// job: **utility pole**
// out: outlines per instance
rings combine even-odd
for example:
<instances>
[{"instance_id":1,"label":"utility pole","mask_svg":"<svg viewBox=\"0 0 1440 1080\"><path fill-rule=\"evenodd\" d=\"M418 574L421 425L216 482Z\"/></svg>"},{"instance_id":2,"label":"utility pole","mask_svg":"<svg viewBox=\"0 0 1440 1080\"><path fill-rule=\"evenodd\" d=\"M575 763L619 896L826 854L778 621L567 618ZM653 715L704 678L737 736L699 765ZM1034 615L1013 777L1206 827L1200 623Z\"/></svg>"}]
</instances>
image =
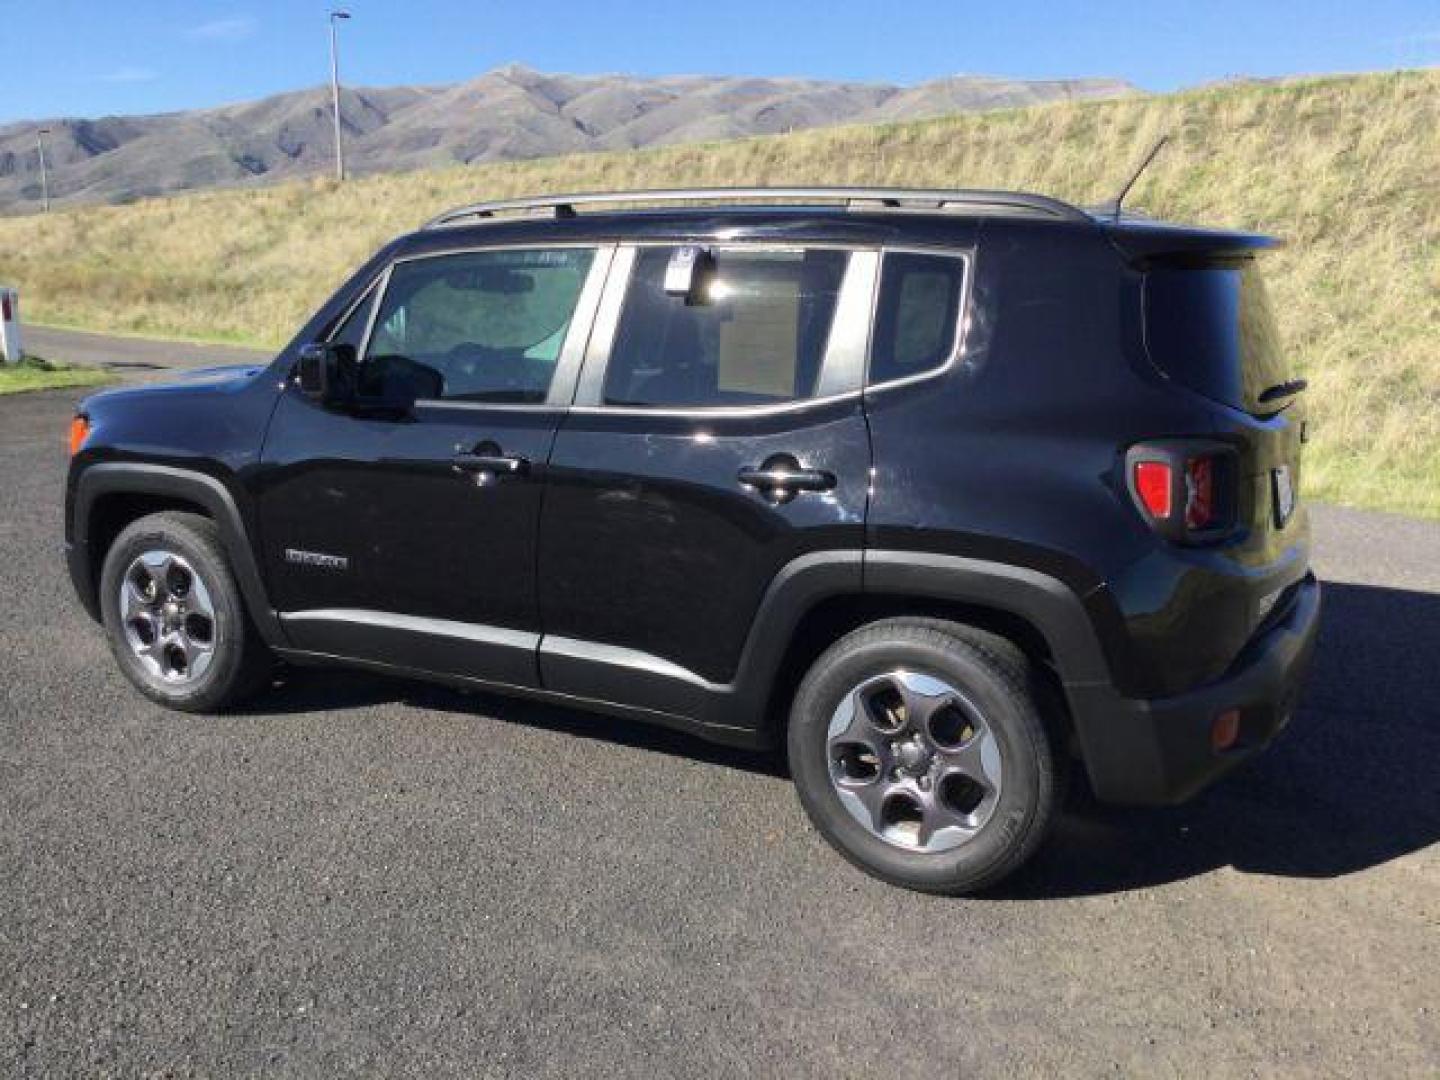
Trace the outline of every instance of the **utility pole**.
<instances>
[{"instance_id":1,"label":"utility pole","mask_svg":"<svg viewBox=\"0 0 1440 1080\"><path fill-rule=\"evenodd\" d=\"M340 107L338 65L337 26L338 21L351 19L350 13L342 10L334 10L329 13L332 96L334 127L336 180L342 182L345 178Z\"/></svg>"},{"instance_id":2,"label":"utility pole","mask_svg":"<svg viewBox=\"0 0 1440 1080\"><path fill-rule=\"evenodd\" d=\"M45 213L50 213L50 199L48 183L48 173L45 154L44 136L50 133L50 128L41 128L37 129L36 136L37 148L41 175L43 207Z\"/></svg>"}]
</instances>

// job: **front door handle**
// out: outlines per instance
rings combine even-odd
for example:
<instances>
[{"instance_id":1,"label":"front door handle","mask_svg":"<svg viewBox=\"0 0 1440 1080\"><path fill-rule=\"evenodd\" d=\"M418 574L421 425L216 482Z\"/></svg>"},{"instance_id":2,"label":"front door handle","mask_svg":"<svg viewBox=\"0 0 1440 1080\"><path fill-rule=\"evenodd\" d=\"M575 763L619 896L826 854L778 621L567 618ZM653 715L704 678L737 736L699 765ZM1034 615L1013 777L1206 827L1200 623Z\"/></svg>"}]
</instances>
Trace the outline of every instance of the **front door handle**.
<instances>
[{"instance_id":1,"label":"front door handle","mask_svg":"<svg viewBox=\"0 0 1440 1080\"><path fill-rule=\"evenodd\" d=\"M792 500L798 491L825 491L834 488L837 482L834 474L824 470L803 467L792 455L774 455L758 466L743 466L737 474L740 483L758 490L771 502L784 503Z\"/></svg>"},{"instance_id":2,"label":"front door handle","mask_svg":"<svg viewBox=\"0 0 1440 1080\"><path fill-rule=\"evenodd\" d=\"M462 445L457 445L450 464L456 472L471 475L476 486L484 487L496 483L501 477L518 477L528 474L531 462L523 456L504 453L498 444L490 440L486 440L466 451Z\"/></svg>"},{"instance_id":3,"label":"front door handle","mask_svg":"<svg viewBox=\"0 0 1440 1080\"><path fill-rule=\"evenodd\" d=\"M528 472L530 462L526 458L515 455L471 453L455 454L451 459L452 466L457 470L476 473L491 472L503 475L519 475Z\"/></svg>"}]
</instances>

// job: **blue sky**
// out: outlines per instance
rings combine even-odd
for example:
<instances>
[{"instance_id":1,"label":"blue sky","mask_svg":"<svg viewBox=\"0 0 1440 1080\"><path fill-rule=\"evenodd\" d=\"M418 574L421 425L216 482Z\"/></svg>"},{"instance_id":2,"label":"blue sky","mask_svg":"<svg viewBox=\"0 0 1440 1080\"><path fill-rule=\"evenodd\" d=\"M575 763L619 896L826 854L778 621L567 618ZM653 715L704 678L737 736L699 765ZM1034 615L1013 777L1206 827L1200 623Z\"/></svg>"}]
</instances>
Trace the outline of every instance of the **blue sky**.
<instances>
[{"instance_id":1,"label":"blue sky","mask_svg":"<svg viewBox=\"0 0 1440 1080\"><path fill-rule=\"evenodd\" d=\"M353 21L342 25L342 78L352 85L453 82L513 60L546 71L789 75L911 83L950 74L979 73L1032 78L1092 75L1122 76L1149 90L1166 90L1233 75L1278 75L1440 64L1440 0L1209 0L1055 0L1051 2L943 0L522 0L352 0ZM0 120L158 111L214 105L322 83L328 79L326 4L297 0L75 2L71 0L0 0Z\"/></svg>"}]
</instances>

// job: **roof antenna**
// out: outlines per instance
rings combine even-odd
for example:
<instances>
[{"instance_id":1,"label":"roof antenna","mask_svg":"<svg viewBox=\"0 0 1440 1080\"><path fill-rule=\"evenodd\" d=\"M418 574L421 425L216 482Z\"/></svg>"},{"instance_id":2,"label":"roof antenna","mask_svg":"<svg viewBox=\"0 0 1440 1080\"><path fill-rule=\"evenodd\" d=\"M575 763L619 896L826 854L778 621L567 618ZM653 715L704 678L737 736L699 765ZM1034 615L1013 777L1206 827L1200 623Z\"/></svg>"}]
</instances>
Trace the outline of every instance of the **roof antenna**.
<instances>
[{"instance_id":1,"label":"roof antenna","mask_svg":"<svg viewBox=\"0 0 1440 1080\"><path fill-rule=\"evenodd\" d=\"M1114 221L1118 222L1121 216L1123 201L1136 183L1171 137L1167 134L1160 137L1145 156L1115 197L1111 200L1100 205L1100 213L1111 215Z\"/></svg>"}]
</instances>

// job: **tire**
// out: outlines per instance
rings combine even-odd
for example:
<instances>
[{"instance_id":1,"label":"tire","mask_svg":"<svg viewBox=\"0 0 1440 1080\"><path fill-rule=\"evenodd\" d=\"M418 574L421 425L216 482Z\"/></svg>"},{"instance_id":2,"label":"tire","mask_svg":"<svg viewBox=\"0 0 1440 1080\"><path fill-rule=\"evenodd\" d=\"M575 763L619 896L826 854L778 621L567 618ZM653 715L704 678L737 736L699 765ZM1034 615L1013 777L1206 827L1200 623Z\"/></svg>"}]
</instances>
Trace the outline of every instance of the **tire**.
<instances>
[{"instance_id":1,"label":"tire","mask_svg":"<svg viewBox=\"0 0 1440 1080\"><path fill-rule=\"evenodd\" d=\"M123 673L147 698L171 708L196 713L216 712L240 703L267 684L275 663L248 615L214 522L197 514L165 511L136 520L122 531L106 554L101 573L101 613L109 645Z\"/></svg>"},{"instance_id":2,"label":"tire","mask_svg":"<svg viewBox=\"0 0 1440 1080\"><path fill-rule=\"evenodd\" d=\"M984 891L1015 871L1033 855L1048 832L1059 797L1056 752L1040 707L1045 698L1030 660L1008 640L978 629L937 619L893 618L867 625L840 639L818 658L800 685L792 705L787 736L788 760L800 801L817 830L852 863L881 880L915 890L952 896Z\"/></svg>"}]
</instances>

